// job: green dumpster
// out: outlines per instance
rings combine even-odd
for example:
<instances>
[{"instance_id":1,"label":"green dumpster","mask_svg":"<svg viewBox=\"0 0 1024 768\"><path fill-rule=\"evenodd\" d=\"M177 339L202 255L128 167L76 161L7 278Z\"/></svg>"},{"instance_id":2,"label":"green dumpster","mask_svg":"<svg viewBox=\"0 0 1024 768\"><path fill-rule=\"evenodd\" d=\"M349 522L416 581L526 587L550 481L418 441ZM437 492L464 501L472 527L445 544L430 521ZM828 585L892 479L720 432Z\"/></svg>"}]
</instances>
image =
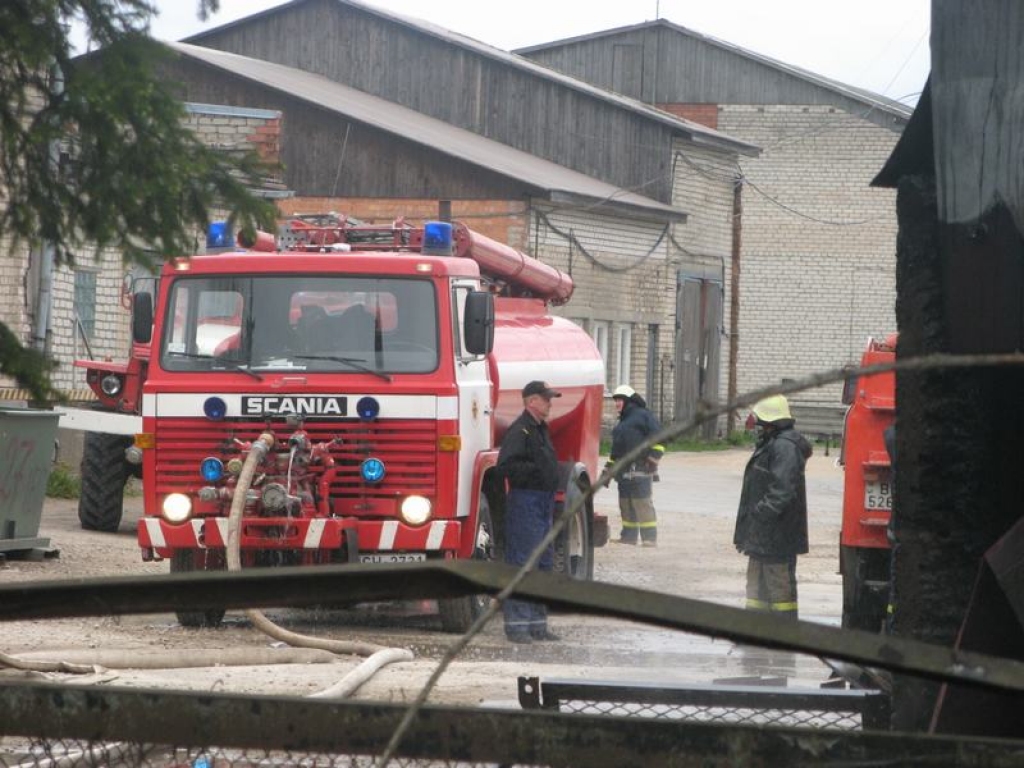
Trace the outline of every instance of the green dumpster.
<instances>
[{"instance_id":1,"label":"green dumpster","mask_svg":"<svg viewBox=\"0 0 1024 768\"><path fill-rule=\"evenodd\" d=\"M53 459L59 414L51 411L22 408L0 408L0 553L49 547L49 539L37 537L48 479Z\"/></svg>"}]
</instances>

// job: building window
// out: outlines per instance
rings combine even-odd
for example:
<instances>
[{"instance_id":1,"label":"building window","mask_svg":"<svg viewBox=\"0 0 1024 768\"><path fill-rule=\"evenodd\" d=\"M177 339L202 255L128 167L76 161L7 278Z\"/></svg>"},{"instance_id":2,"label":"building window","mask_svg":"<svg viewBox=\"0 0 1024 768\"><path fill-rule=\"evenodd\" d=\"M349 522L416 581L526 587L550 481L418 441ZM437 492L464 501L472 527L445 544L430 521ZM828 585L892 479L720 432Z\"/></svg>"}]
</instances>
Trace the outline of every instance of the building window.
<instances>
[{"instance_id":1,"label":"building window","mask_svg":"<svg viewBox=\"0 0 1024 768\"><path fill-rule=\"evenodd\" d=\"M606 321L591 320L590 325L590 333L601 355L605 368L607 377L609 358L609 347L610 323ZM608 382L606 381L606 387Z\"/></svg>"},{"instance_id":2,"label":"building window","mask_svg":"<svg viewBox=\"0 0 1024 768\"><path fill-rule=\"evenodd\" d=\"M619 384L630 384L631 376L631 353L632 327L628 325L620 325L617 327L616 372Z\"/></svg>"},{"instance_id":3,"label":"building window","mask_svg":"<svg viewBox=\"0 0 1024 768\"><path fill-rule=\"evenodd\" d=\"M76 320L87 340L93 339L95 330L96 308L96 290L97 272L88 270L76 270L74 274L74 311Z\"/></svg>"}]
</instances>

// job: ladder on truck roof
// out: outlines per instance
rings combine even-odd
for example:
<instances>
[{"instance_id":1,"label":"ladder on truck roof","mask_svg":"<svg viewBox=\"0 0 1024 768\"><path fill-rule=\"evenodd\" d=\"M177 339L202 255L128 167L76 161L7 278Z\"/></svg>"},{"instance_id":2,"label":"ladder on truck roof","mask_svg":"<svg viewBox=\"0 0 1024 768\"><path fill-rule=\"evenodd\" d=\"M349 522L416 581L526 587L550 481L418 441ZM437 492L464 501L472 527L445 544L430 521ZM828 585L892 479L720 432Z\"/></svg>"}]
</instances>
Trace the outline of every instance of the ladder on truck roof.
<instances>
[{"instance_id":1,"label":"ladder on truck roof","mask_svg":"<svg viewBox=\"0 0 1024 768\"><path fill-rule=\"evenodd\" d=\"M452 223L452 256L469 258L477 262L484 277L498 284L502 294L514 297L537 298L556 305L564 304L570 299L574 289L572 278L558 269L524 253L475 231L456 221ZM426 227L414 227L400 217L388 225L372 225L352 222L344 215L326 214L322 215L301 215L290 218L280 227L276 248L282 250L317 252L336 250L423 252Z\"/></svg>"}]
</instances>

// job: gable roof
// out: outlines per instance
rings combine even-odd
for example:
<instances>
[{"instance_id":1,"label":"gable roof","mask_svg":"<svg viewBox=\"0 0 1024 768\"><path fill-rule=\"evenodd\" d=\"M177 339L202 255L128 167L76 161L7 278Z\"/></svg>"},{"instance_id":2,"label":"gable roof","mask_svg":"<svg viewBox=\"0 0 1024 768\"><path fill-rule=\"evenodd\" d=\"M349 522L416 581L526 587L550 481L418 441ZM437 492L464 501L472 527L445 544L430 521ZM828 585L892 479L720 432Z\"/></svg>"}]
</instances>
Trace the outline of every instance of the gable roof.
<instances>
[{"instance_id":1,"label":"gable roof","mask_svg":"<svg viewBox=\"0 0 1024 768\"><path fill-rule=\"evenodd\" d=\"M751 156L759 155L759 148L698 123L681 118L650 106L641 101L611 92L543 66L526 58L490 45L421 19L406 16L383 10L358 0L334 0L340 5L347 6L453 45L548 81L556 82L563 86L668 126L694 143ZM311 0L292 0L283 4L203 32L184 38L181 42L201 45L204 38L281 12L287 8L304 4Z\"/></svg>"},{"instance_id":2,"label":"gable roof","mask_svg":"<svg viewBox=\"0 0 1024 768\"><path fill-rule=\"evenodd\" d=\"M682 210L602 181L431 117L316 74L266 61L184 43L164 43L179 54L334 113L340 114L427 148L488 170L544 192L549 200L558 203L582 203L597 208L616 209L633 214L643 214L663 220L684 220L686 215Z\"/></svg>"},{"instance_id":3,"label":"gable roof","mask_svg":"<svg viewBox=\"0 0 1024 768\"><path fill-rule=\"evenodd\" d=\"M873 92L837 81L714 37L690 29L664 19L652 21L611 29L517 49L514 53L523 55L592 40L660 27L700 41L811 84L834 92L839 95L858 101L873 109L881 111L903 120L908 120L914 108Z\"/></svg>"}]
</instances>

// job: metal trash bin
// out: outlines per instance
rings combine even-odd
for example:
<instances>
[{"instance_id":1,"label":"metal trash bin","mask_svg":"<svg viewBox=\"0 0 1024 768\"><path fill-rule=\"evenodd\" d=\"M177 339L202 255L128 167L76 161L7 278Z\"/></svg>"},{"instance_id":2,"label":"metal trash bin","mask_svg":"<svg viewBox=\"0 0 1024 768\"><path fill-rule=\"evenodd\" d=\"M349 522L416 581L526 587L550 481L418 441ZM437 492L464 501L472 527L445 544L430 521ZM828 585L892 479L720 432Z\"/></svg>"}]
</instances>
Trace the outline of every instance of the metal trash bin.
<instances>
[{"instance_id":1,"label":"metal trash bin","mask_svg":"<svg viewBox=\"0 0 1024 768\"><path fill-rule=\"evenodd\" d=\"M48 480L52 466L59 414L53 411L18 408L0 408L0 553L49 547L49 539L37 537Z\"/></svg>"}]
</instances>

